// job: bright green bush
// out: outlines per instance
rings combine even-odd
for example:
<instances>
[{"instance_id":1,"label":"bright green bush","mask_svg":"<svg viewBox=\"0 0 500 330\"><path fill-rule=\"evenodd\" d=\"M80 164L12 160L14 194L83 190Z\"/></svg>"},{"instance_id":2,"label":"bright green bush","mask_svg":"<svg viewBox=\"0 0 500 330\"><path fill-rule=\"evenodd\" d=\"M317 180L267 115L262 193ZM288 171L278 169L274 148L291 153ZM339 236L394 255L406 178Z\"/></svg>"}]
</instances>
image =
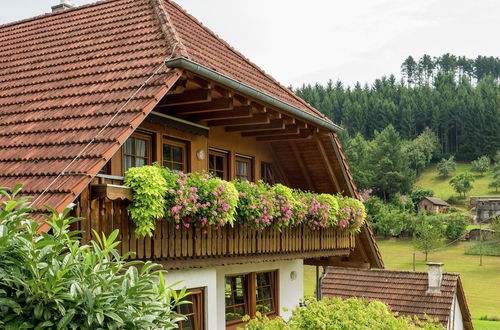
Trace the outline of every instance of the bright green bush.
<instances>
[{"instance_id":1,"label":"bright green bush","mask_svg":"<svg viewBox=\"0 0 500 330\"><path fill-rule=\"evenodd\" d=\"M286 330L312 329L317 330L328 330L332 329L345 330L367 329L394 330L419 329L445 329L442 325L428 318L423 322L415 318L399 316L395 313L391 313L386 305L377 301L368 301L364 299L351 298L344 300L337 298L319 300L309 300L306 307L299 307L293 311L292 315L287 324L280 319L270 320L262 317L252 320L246 325L244 329L258 330L263 329Z\"/></svg>"},{"instance_id":2,"label":"bright green bush","mask_svg":"<svg viewBox=\"0 0 500 330\"><path fill-rule=\"evenodd\" d=\"M128 208L130 212L130 217L136 225L135 233L139 236L143 236L147 235L152 236L152 232L155 228L157 219L162 219L165 215L165 195L170 187L175 184L172 176L158 165L152 165L154 166L134 167L129 169L126 173L124 183L133 190L133 202Z\"/></svg>"},{"instance_id":3,"label":"bright green bush","mask_svg":"<svg viewBox=\"0 0 500 330\"><path fill-rule=\"evenodd\" d=\"M45 223L50 226L51 233L37 233L40 224L31 219L28 198L16 198L20 188L18 185L11 194L4 188L0 188L0 195L4 201L0 202L0 329L171 329L182 316L176 313L176 306L184 296L184 290L178 294L165 284L164 272L158 270L160 266L150 262L126 262L116 251L118 230L111 233L109 237L99 236L97 242L91 241L89 245L81 245L76 233L69 230L70 225L80 219L68 217L69 208L61 216L53 211Z\"/></svg>"},{"instance_id":4,"label":"bright green bush","mask_svg":"<svg viewBox=\"0 0 500 330\"><path fill-rule=\"evenodd\" d=\"M237 209L237 220L239 224L243 224L250 228L261 229L273 225L274 221L274 215L275 211L274 198L275 194L271 190L268 184L261 181L256 183L245 181L236 180L234 183L239 195L239 199Z\"/></svg>"}]
</instances>

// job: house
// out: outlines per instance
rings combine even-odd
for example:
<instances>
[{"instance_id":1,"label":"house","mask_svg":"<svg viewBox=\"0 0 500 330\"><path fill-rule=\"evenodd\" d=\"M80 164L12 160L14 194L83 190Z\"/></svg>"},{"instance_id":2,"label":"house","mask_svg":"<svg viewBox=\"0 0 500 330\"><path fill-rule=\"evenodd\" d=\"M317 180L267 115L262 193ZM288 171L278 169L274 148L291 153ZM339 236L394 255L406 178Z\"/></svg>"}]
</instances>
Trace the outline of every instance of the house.
<instances>
[{"instance_id":1,"label":"house","mask_svg":"<svg viewBox=\"0 0 500 330\"><path fill-rule=\"evenodd\" d=\"M494 218L500 216L500 196L470 196L470 208L475 210L476 215L475 220L476 223L489 223Z\"/></svg>"},{"instance_id":2,"label":"house","mask_svg":"<svg viewBox=\"0 0 500 330\"><path fill-rule=\"evenodd\" d=\"M442 263L427 263L429 267L428 272L397 271L385 270L371 270L335 267L328 267L326 272L321 282L321 288L322 298L338 297L346 299L352 297L365 298L371 300L377 300L387 304L392 312L396 312L400 315L411 316L416 316L423 320L425 314L431 318L436 319L447 329L473 329L471 318L459 274L442 272Z\"/></svg>"},{"instance_id":3,"label":"house","mask_svg":"<svg viewBox=\"0 0 500 330\"><path fill-rule=\"evenodd\" d=\"M464 238L466 240L478 240L485 241L494 239L495 231L491 229L487 228L473 228L471 229L465 233Z\"/></svg>"},{"instance_id":4,"label":"house","mask_svg":"<svg viewBox=\"0 0 500 330\"><path fill-rule=\"evenodd\" d=\"M263 180L309 191L359 197L337 136L340 128L235 50L170 0L108 0L76 8L65 3L55 7L53 13L0 26L0 185L11 187L18 183L24 184L23 195L33 196L33 205L40 214L48 204L59 212L74 202L73 214L87 219L78 224L84 243L93 238L92 230L107 233L120 228L120 252L135 252L134 258L161 263L169 272L166 278L170 284L180 280L191 292L192 305L185 305L181 311L190 317L180 328L219 329L239 325L244 314L254 315L257 309L269 315L290 315L281 308L294 309L303 294L303 264L380 268L384 265L368 223L358 233L332 228L313 231L304 226L256 232L237 225L209 228L203 233L192 228L175 229L172 223L159 221L152 237L136 237L127 209L133 198L131 190L122 184L126 169L157 162L174 170L189 172L209 171L223 179Z\"/></svg>"},{"instance_id":5,"label":"house","mask_svg":"<svg viewBox=\"0 0 500 330\"><path fill-rule=\"evenodd\" d=\"M417 205L418 211L421 212L434 213L438 213L440 214L445 213L450 205L445 201L439 198L433 197L424 197Z\"/></svg>"}]
</instances>

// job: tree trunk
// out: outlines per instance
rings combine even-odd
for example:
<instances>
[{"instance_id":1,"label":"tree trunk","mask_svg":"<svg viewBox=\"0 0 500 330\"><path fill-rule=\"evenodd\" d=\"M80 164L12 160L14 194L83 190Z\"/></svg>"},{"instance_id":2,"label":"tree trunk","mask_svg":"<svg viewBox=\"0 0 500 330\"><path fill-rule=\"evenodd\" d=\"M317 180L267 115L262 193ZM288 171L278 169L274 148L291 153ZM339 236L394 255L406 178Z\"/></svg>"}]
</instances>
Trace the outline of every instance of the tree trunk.
<instances>
[{"instance_id":1,"label":"tree trunk","mask_svg":"<svg viewBox=\"0 0 500 330\"><path fill-rule=\"evenodd\" d=\"M425 260L427 263L428 259L428 252L425 252Z\"/></svg>"}]
</instances>

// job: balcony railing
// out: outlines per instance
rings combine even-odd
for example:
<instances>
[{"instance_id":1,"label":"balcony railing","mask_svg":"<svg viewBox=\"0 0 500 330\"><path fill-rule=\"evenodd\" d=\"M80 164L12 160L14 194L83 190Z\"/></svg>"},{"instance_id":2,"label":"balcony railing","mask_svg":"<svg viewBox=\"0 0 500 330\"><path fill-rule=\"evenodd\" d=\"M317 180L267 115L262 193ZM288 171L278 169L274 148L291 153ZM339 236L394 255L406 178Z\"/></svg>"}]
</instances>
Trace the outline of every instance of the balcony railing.
<instances>
[{"instance_id":1,"label":"balcony railing","mask_svg":"<svg viewBox=\"0 0 500 330\"><path fill-rule=\"evenodd\" d=\"M280 231L270 228L262 230L251 230L237 224L232 227L228 225L220 228L209 227L204 231L193 228L175 229L173 223L159 220L152 237L137 237L134 232L135 226L128 216L127 209L131 195L127 188L123 187L119 178L109 177L97 177L89 188L80 195L74 215L87 218L79 223L79 229L83 231L82 238L85 242L92 239L92 230L109 235L115 229L120 229L119 240L122 242L119 249L122 254L130 251L135 253L135 259L150 259L162 263L168 268L199 267L232 263L259 261L270 261L284 259L307 258L348 255L355 246L355 234L332 227L314 231L305 226L284 228Z\"/></svg>"}]
</instances>

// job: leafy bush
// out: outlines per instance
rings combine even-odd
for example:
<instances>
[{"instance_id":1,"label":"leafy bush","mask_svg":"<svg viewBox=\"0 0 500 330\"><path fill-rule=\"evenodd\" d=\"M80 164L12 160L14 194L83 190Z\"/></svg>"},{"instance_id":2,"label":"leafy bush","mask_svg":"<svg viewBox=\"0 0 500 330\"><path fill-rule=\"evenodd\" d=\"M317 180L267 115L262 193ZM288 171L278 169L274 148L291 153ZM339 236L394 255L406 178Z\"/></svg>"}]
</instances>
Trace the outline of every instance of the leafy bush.
<instances>
[{"instance_id":1,"label":"leafy bush","mask_svg":"<svg viewBox=\"0 0 500 330\"><path fill-rule=\"evenodd\" d=\"M468 222L468 220L466 216L458 214L450 216L447 222L447 226L445 230L445 234L446 238L453 241L459 239L465 233Z\"/></svg>"},{"instance_id":2,"label":"leafy bush","mask_svg":"<svg viewBox=\"0 0 500 330\"><path fill-rule=\"evenodd\" d=\"M355 230L360 228L363 222L366 217L366 213L362 202L353 198L345 197L339 195L337 198L338 202L338 227L346 229L351 229Z\"/></svg>"},{"instance_id":3,"label":"leafy bush","mask_svg":"<svg viewBox=\"0 0 500 330\"><path fill-rule=\"evenodd\" d=\"M419 250L425 254L425 261L427 261L429 253L443 245L443 237L444 231L443 226L443 222L438 216L432 215L427 215L424 213L419 213L416 219L415 228L415 234L413 240L415 248Z\"/></svg>"},{"instance_id":4,"label":"leafy bush","mask_svg":"<svg viewBox=\"0 0 500 330\"><path fill-rule=\"evenodd\" d=\"M466 172L467 173L462 173L456 176L449 181L450 184L457 193L462 194L465 198L465 194L470 191L473 187L472 184L475 180L474 176L470 173Z\"/></svg>"},{"instance_id":5,"label":"leafy bush","mask_svg":"<svg viewBox=\"0 0 500 330\"><path fill-rule=\"evenodd\" d=\"M258 330L263 329L286 330L313 329L343 329L347 330L358 329L444 329L442 325L428 318L424 321L414 318L399 316L395 313L391 313L386 305L378 301L370 301L363 299L352 298L344 300L337 298L332 298L319 301L313 300L308 301L306 307L299 307L293 311L292 315L287 324L280 319L269 320L267 317L260 317L249 322L244 329Z\"/></svg>"},{"instance_id":6,"label":"leafy bush","mask_svg":"<svg viewBox=\"0 0 500 330\"><path fill-rule=\"evenodd\" d=\"M487 172L489 169L490 164L490 160L488 156L482 156L477 159L471 162L471 171L475 172L479 172L482 177L486 171Z\"/></svg>"},{"instance_id":7,"label":"leafy bush","mask_svg":"<svg viewBox=\"0 0 500 330\"><path fill-rule=\"evenodd\" d=\"M451 157L448 159L441 159L441 160L437 165L437 169L440 175L444 177L448 177L451 173L455 172L456 168L456 163L453 156L449 156Z\"/></svg>"},{"instance_id":8,"label":"leafy bush","mask_svg":"<svg viewBox=\"0 0 500 330\"><path fill-rule=\"evenodd\" d=\"M0 202L0 329L41 329L48 328L67 329L159 329L171 328L183 317L175 312L176 305L184 298L184 289L178 294L165 284L164 272L158 270L160 266L150 262L126 262L116 251L118 230L111 233L109 237L97 235L97 242L91 240L90 245L81 246L76 232L69 231L70 225L80 219L68 217L69 208L61 215L52 210L52 214L46 217L45 223L51 227L51 233L38 233L40 224L31 218L28 198L16 198L21 186L16 186L11 193L4 188L0 188L0 195L4 201Z\"/></svg>"},{"instance_id":9,"label":"leafy bush","mask_svg":"<svg viewBox=\"0 0 500 330\"><path fill-rule=\"evenodd\" d=\"M275 195L275 223L278 227L287 226L294 220L293 214L293 210L297 205L297 201L294 196L291 188L285 186L280 184L275 184L271 189Z\"/></svg>"},{"instance_id":10,"label":"leafy bush","mask_svg":"<svg viewBox=\"0 0 500 330\"><path fill-rule=\"evenodd\" d=\"M251 228L262 228L270 226L274 223L275 203L275 195L267 184L261 181L254 183L246 181L242 181L236 180L234 184L239 194L238 209L237 215L238 223L244 224Z\"/></svg>"},{"instance_id":11,"label":"leafy bush","mask_svg":"<svg viewBox=\"0 0 500 330\"><path fill-rule=\"evenodd\" d=\"M156 164L152 166L134 167L129 169L126 173L124 183L134 191L133 202L128 208L130 212L130 217L136 225L135 233L139 236L143 236L147 235L152 236L152 232L155 228L155 223L156 219L162 219L165 215L165 201L164 197L168 189L175 183L171 179L170 173L166 171Z\"/></svg>"},{"instance_id":12,"label":"leafy bush","mask_svg":"<svg viewBox=\"0 0 500 330\"><path fill-rule=\"evenodd\" d=\"M233 224L235 217L238 195L236 188L233 184L212 176L206 173L191 173L189 174L179 173L176 188L169 189L166 195L166 204L169 211L166 219L173 220L176 224L177 230L182 226L188 228L192 225L198 228L204 228L209 225L222 226L228 223Z\"/></svg>"}]
</instances>

